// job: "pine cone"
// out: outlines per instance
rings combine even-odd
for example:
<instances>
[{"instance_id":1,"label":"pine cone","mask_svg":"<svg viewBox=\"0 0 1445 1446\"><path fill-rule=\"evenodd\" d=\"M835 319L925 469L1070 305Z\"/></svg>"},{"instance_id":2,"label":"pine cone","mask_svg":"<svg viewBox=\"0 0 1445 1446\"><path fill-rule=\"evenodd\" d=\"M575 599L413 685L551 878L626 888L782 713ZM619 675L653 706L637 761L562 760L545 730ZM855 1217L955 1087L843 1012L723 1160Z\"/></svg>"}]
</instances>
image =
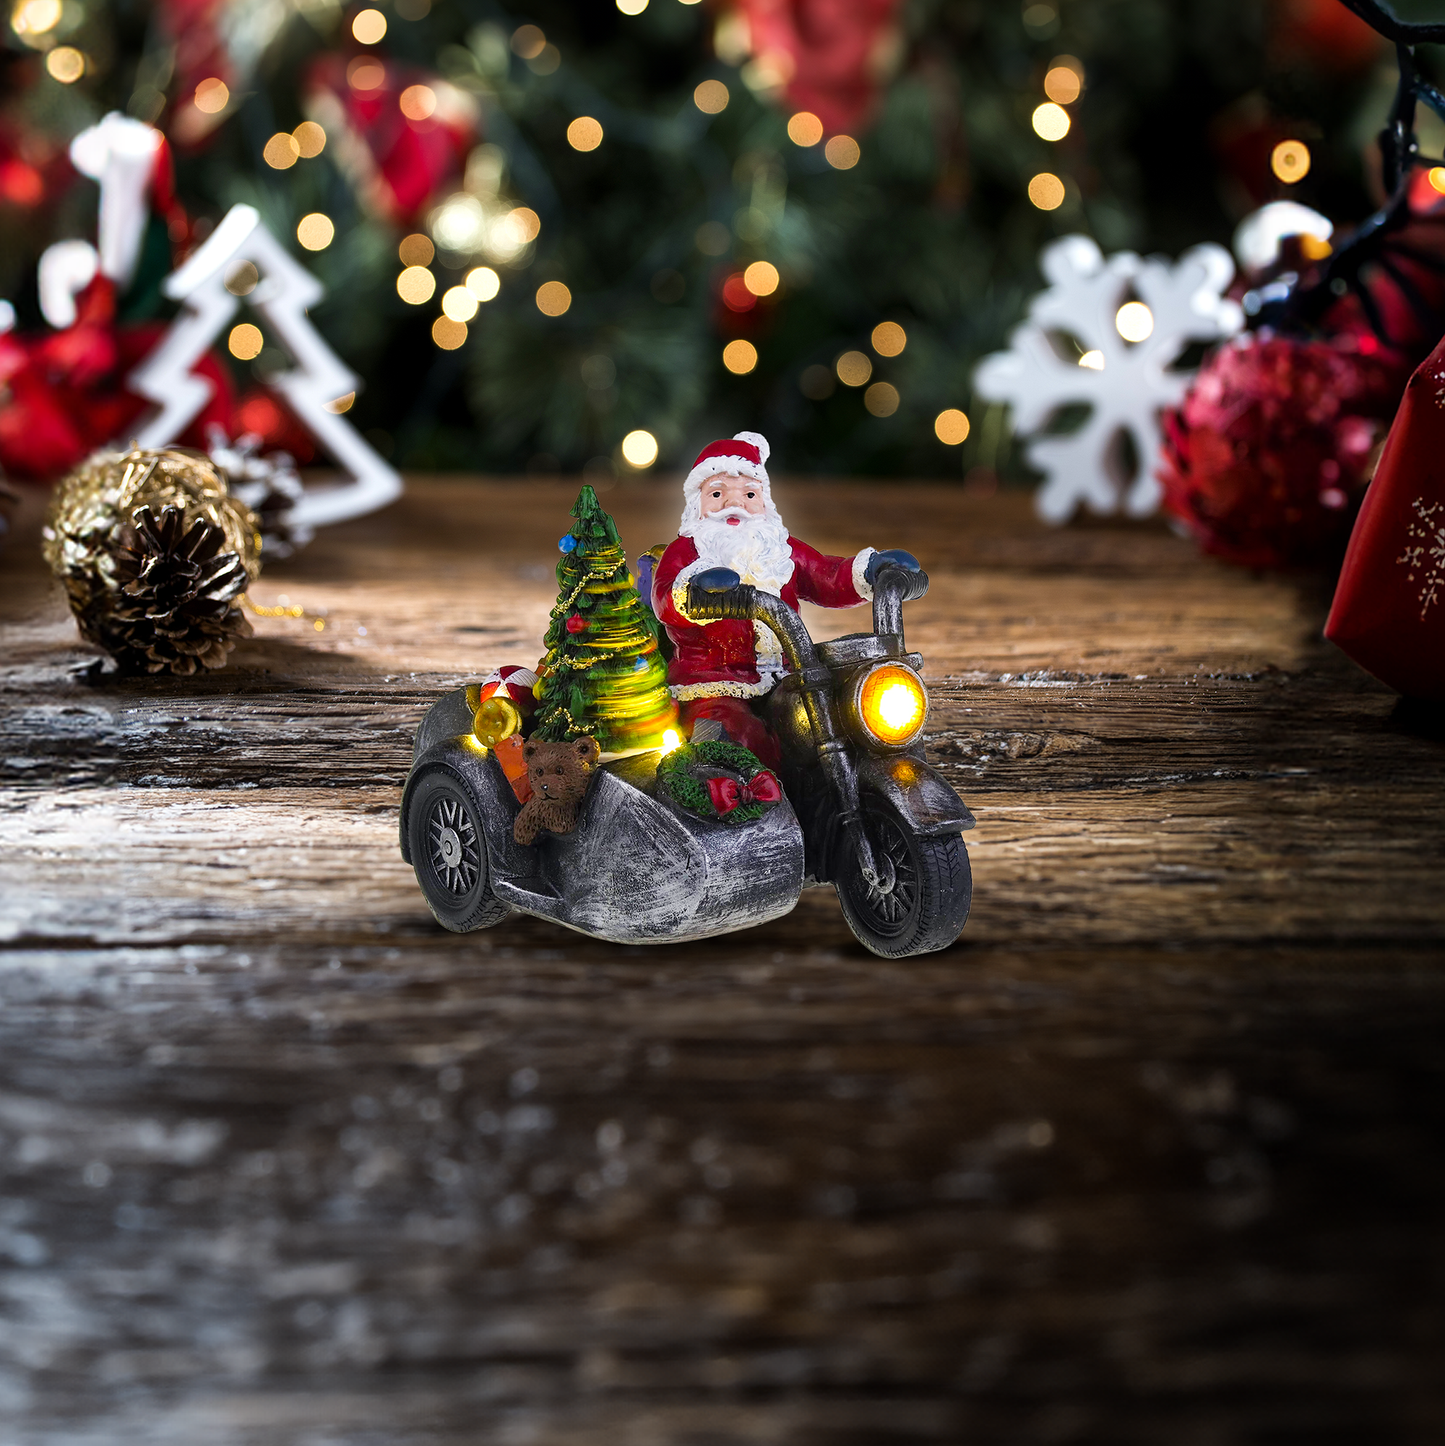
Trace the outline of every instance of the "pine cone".
<instances>
[{"instance_id":1,"label":"pine cone","mask_svg":"<svg viewBox=\"0 0 1445 1446\"><path fill-rule=\"evenodd\" d=\"M268 561L290 557L313 538L314 530L295 522L294 510L305 494L292 456L284 451L260 455L261 438L253 433L244 434L230 444L222 427L213 424L207 428L207 450L212 462L227 476L230 495L245 504L254 515Z\"/></svg>"},{"instance_id":2,"label":"pine cone","mask_svg":"<svg viewBox=\"0 0 1445 1446\"><path fill-rule=\"evenodd\" d=\"M202 518L189 523L180 507L165 506L158 522L148 505L136 509L132 525L122 530L113 573L120 589L105 627L105 646L123 667L140 671L191 674L202 668L222 668L237 639L253 631L236 601L249 584L248 575L237 554L226 550L223 530Z\"/></svg>"}]
</instances>

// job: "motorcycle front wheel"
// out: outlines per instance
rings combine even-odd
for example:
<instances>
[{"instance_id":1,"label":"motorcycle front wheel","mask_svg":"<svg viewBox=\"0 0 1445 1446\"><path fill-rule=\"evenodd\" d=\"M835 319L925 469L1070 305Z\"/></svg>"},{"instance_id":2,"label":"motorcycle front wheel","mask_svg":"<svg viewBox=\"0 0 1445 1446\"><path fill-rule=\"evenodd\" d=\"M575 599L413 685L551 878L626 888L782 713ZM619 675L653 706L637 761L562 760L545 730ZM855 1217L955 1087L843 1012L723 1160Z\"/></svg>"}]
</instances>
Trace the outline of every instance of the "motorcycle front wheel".
<instances>
[{"instance_id":1,"label":"motorcycle front wheel","mask_svg":"<svg viewBox=\"0 0 1445 1446\"><path fill-rule=\"evenodd\" d=\"M947 948L957 938L967 920L971 899L971 872L966 848L959 833L922 838L897 810L881 799L864 797L863 812L867 834L884 876L877 885L866 882L846 837L838 845L843 854L835 871L836 889L845 918L860 944L883 958L901 958Z\"/></svg>"}]
</instances>

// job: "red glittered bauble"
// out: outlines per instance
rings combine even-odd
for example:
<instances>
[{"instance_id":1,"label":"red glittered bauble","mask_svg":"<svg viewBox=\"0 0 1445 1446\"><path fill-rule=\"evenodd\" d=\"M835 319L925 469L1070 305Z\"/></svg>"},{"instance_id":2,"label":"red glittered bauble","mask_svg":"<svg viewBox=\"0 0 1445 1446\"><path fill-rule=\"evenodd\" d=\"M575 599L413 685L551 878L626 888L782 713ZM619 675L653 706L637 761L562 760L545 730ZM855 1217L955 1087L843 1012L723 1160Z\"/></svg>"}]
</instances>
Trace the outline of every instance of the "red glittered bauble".
<instances>
[{"instance_id":1,"label":"red glittered bauble","mask_svg":"<svg viewBox=\"0 0 1445 1446\"><path fill-rule=\"evenodd\" d=\"M1220 348L1201 369L1179 410L1165 414L1165 441L1159 474L1165 510L1181 522L1206 551L1244 566L1277 568L1308 567L1339 559L1365 488L1375 448L1394 413L1407 373L1366 334L1324 340L1246 333Z\"/></svg>"},{"instance_id":2,"label":"red glittered bauble","mask_svg":"<svg viewBox=\"0 0 1445 1446\"><path fill-rule=\"evenodd\" d=\"M566 620L566 627L568 632L575 635L587 629L589 625L586 618L574 613Z\"/></svg>"}]
</instances>

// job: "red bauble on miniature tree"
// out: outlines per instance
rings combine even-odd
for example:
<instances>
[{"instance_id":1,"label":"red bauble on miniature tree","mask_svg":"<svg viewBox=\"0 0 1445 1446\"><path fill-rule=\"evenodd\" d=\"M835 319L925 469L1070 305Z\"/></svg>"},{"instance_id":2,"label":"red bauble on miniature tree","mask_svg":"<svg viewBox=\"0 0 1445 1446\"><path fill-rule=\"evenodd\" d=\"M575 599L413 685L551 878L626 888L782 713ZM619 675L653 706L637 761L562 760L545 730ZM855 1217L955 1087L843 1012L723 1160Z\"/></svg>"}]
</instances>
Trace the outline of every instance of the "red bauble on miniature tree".
<instances>
[{"instance_id":1,"label":"red bauble on miniature tree","mask_svg":"<svg viewBox=\"0 0 1445 1446\"><path fill-rule=\"evenodd\" d=\"M1160 476L1165 510L1181 522L1206 551L1242 565L1258 567L1309 567L1338 559L1368 480L1374 450L1394 411L1402 383L1399 358L1385 353L1368 333L1327 340L1249 333L1220 348L1203 366L1181 408L1165 416L1165 446Z\"/></svg>"}]
</instances>

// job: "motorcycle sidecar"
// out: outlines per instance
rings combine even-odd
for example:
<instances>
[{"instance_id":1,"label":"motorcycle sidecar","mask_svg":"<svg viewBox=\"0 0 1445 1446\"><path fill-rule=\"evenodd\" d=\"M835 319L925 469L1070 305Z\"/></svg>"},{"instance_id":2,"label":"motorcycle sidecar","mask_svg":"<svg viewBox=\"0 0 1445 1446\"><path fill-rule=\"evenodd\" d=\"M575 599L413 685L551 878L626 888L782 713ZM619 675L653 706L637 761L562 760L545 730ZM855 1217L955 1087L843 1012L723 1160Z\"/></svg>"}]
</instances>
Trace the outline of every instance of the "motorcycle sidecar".
<instances>
[{"instance_id":1,"label":"motorcycle sidecar","mask_svg":"<svg viewBox=\"0 0 1445 1446\"><path fill-rule=\"evenodd\" d=\"M803 829L785 799L748 824L731 825L695 817L654 796L652 789L659 753L641 754L601 766L592 780L577 827L568 835L541 834L535 846L519 846L511 834L520 806L496 758L471 734L475 689L460 689L434 704L418 732L401 808L400 845L437 920L450 930L463 932L496 924L514 908L612 942L642 944L698 939L751 927L792 911L804 885Z\"/></svg>"}]
</instances>

